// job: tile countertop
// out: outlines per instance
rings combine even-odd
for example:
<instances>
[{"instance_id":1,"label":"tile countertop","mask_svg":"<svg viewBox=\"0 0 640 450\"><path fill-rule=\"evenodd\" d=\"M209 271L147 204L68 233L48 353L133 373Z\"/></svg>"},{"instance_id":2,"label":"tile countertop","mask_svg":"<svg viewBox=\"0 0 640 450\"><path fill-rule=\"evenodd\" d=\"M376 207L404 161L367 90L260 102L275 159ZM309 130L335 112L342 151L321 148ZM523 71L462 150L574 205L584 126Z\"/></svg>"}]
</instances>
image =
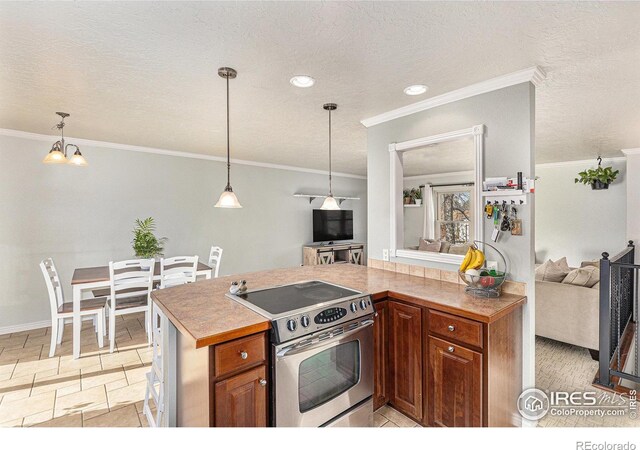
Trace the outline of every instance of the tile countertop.
<instances>
[{"instance_id":1,"label":"tile countertop","mask_svg":"<svg viewBox=\"0 0 640 450\"><path fill-rule=\"evenodd\" d=\"M486 323L493 322L526 302L526 296L505 294L495 299L476 298L465 293L462 285L350 264L334 265L306 266L272 270L228 276L155 291L151 295L155 302L182 334L192 338L198 348L208 346L269 329L269 320L225 296L232 281L245 279L250 290L309 280L322 280L371 294L374 300L388 296Z\"/></svg>"}]
</instances>

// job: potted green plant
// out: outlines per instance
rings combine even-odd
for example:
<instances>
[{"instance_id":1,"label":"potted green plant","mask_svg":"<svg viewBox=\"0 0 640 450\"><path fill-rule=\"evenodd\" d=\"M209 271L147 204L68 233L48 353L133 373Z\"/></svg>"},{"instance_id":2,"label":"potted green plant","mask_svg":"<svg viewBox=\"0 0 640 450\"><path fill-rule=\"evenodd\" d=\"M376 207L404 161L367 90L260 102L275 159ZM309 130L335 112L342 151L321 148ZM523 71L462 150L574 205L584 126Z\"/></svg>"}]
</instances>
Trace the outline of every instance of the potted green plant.
<instances>
[{"instance_id":1,"label":"potted green plant","mask_svg":"<svg viewBox=\"0 0 640 450\"><path fill-rule=\"evenodd\" d=\"M412 199L411 192L412 191L408 189L404 189L403 192L403 198L404 204L410 204Z\"/></svg>"},{"instance_id":2,"label":"potted green plant","mask_svg":"<svg viewBox=\"0 0 640 450\"><path fill-rule=\"evenodd\" d=\"M133 231L134 237L132 243L133 248L136 258L153 259L160 256L163 256L164 246L167 240L166 236L162 238L157 238L154 233L155 229L155 223L153 217L149 217L145 219L136 219L135 223L136 225Z\"/></svg>"},{"instance_id":3,"label":"potted green plant","mask_svg":"<svg viewBox=\"0 0 640 450\"><path fill-rule=\"evenodd\" d=\"M412 189L411 193L414 200L414 203L417 205L421 205L422 201L422 189L418 187L419 188L416 188Z\"/></svg>"},{"instance_id":4,"label":"potted green plant","mask_svg":"<svg viewBox=\"0 0 640 450\"><path fill-rule=\"evenodd\" d=\"M575 183L580 183L591 186L593 190L597 190L608 189L610 183L612 183L617 177L619 173L619 170L614 170L611 166L603 168L601 165L602 158L598 156L598 167L595 169L587 169L578 173L579 177L574 180Z\"/></svg>"}]
</instances>

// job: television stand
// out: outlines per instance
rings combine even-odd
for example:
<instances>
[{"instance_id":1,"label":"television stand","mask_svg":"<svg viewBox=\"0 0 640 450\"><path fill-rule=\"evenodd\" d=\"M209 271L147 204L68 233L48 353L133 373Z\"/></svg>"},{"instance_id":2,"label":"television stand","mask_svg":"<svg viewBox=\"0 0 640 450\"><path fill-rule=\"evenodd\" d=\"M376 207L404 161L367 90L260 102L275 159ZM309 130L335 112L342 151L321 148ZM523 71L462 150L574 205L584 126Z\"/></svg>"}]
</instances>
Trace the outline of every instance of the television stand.
<instances>
[{"instance_id":1,"label":"television stand","mask_svg":"<svg viewBox=\"0 0 640 450\"><path fill-rule=\"evenodd\" d=\"M366 265L365 252L365 244L359 243L329 243L327 244L317 244L307 245L303 247L303 265L316 265L342 263L349 263L361 265Z\"/></svg>"}]
</instances>

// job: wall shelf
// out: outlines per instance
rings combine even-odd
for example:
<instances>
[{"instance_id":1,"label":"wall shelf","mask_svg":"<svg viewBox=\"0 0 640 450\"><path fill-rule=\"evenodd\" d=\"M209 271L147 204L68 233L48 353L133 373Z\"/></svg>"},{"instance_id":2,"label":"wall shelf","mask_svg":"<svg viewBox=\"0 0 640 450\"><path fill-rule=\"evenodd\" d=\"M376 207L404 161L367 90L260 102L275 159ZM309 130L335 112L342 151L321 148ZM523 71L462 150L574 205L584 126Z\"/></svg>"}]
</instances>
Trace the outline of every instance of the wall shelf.
<instances>
[{"instance_id":1,"label":"wall shelf","mask_svg":"<svg viewBox=\"0 0 640 450\"><path fill-rule=\"evenodd\" d=\"M422 204L418 205L416 204L404 204L403 206L406 208L418 208L422 207Z\"/></svg>"},{"instance_id":2,"label":"wall shelf","mask_svg":"<svg viewBox=\"0 0 640 450\"><path fill-rule=\"evenodd\" d=\"M296 193L292 196L302 198L308 198L310 204L317 198L321 198L323 199L329 196L321 194L310 194ZM334 197L340 206L344 200L360 200L360 198L358 197L340 196L334 196Z\"/></svg>"}]
</instances>

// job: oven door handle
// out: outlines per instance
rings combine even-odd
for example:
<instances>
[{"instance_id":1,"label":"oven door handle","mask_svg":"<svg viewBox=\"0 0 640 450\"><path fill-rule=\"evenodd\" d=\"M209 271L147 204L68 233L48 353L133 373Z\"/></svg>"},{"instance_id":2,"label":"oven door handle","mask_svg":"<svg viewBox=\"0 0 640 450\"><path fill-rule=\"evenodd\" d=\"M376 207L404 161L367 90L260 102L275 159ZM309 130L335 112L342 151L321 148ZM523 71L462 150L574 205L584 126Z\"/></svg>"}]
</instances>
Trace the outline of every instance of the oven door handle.
<instances>
[{"instance_id":1,"label":"oven door handle","mask_svg":"<svg viewBox=\"0 0 640 450\"><path fill-rule=\"evenodd\" d=\"M309 344L301 345L299 343L283 349L276 353L277 358L282 358L286 356L293 355L316 349L333 343L336 341L352 335L374 324L374 320L370 319L364 321L357 327L329 338L323 340L315 339Z\"/></svg>"}]
</instances>

